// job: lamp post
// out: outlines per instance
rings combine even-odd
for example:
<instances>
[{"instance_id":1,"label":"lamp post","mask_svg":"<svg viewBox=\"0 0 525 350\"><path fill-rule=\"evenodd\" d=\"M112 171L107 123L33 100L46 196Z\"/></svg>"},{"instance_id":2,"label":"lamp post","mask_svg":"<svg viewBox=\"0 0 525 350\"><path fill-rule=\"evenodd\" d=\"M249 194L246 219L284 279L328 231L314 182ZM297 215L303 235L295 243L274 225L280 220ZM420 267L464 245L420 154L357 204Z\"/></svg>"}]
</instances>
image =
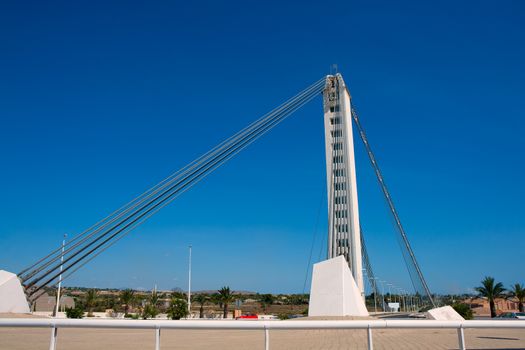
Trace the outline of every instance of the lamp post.
<instances>
[{"instance_id":1,"label":"lamp post","mask_svg":"<svg viewBox=\"0 0 525 350\"><path fill-rule=\"evenodd\" d=\"M396 285L392 285L393 290L395 294L394 295L394 300L395 304L397 301L398 305L397 312L400 312L401 310L401 301L399 293L399 289Z\"/></svg>"},{"instance_id":2,"label":"lamp post","mask_svg":"<svg viewBox=\"0 0 525 350\"><path fill-rule=\"evenodd\" d=\"M385 296L384 283L387 281L380 280L380 281L382 288L382 300L383 308L383 312L386 312L386 308L384 294Z\"/></svg>"},{"instance_id":3,"label":"lamp post","mask_svg":"<svg viewBox=\"0 0 525 350\"><path fill-rule=\"evenodd\" d=\"M188 298L187 296L188 302L187 301L188 306L188 315L191 316L191 269L192 249L192 245L189 245L189 259L188 278Z\"/></svg>"},{"instance_id":4,"label":"lamp post","mask_svg":"<svg viewBox=\"0 0 525 350\"><path fill-rule=\"evenodd\" d=\"M364 301L365 305L365 308L367 308L366 291L366 284L363 282L363 290L362 297ZM362 268L363 281L365 280L365 277L367 277L366 269L364 268Z\"/></svg>"},{"instance_id":5,"label":"lamp post","mask_svg":"<svg viewBox=\"0 0 525 350\"><path fill-rule=\"evenodd\" d=\"M60 298L61 290L62 274L64 257L65 243L67 235L68 234L64 234L62 244L61 255L61 259L60 272L58 285L57 292L56 303L53 315L55 317L58 315L59 309Z\"/></svg>"},{"instance_id":6,"label":"lamp post","mask_svg":"<svg viewBox=\"0 0 525 350\"><path fill-rule=\"evenodd\" d=\"M378 278L376 277L371 278L374 280L374 308L376 314L377 312L377 282Z\"/></svg>"},{"instance_id":7,"label":"lamp post","mask_svg":"<svg viewBox=\"0 0 525 350\"><path fill-rule=\"evenodd\" d=\"M399 302L398 298L397 285L396 287L393 283L391 286L392 286L393 293L397 293L393 295L394 304L396 302Z\"/></svg>"},{"instance_id":8,"label":"lamp post","mask_svg":"<svg viewBox=\"0 0 525 350\"><path fill-rule=\"evenodd\" d=\"M407 310L406 306L406 302L404 290L400 289L399 292L400 290L400 300L402 300L403 306L403 311L406 312Z\"/></svg>"}]
</instances>

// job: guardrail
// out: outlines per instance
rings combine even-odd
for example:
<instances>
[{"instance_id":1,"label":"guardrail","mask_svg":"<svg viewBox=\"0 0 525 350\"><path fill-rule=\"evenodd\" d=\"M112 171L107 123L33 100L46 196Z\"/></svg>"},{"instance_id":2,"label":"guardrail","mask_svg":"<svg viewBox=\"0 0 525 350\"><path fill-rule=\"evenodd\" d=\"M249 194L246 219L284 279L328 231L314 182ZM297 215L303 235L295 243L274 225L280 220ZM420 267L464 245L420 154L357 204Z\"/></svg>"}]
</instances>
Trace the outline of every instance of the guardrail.
<instances>
[{"instance_id":1,"label":"guardrail","mask_svg":"<svg viewBox=\"0 0 525 350\"><path fill-rule=\"evenodd\" d=\"M339 330L346 329L362 329L367 331L368 349L373 350L373 329L457 329L459 350L466 350L464 329L483 328L518 328L525 329L525 322L520 321L490 320L468 321L403 320L351 320L323 321L305 320L283 321L246 321L224 320L181 320L177 321L167 320L111 320L77 319L0 319L0 327L45 328L51 328L50 350L55 350L59 328L103 328L126 329L155 329L155 350L161 350L161 329L222 330L263 330L265 335L265 349L270 350L270 330L282 330L335 329Z\"/></svg>"}]
</instances>

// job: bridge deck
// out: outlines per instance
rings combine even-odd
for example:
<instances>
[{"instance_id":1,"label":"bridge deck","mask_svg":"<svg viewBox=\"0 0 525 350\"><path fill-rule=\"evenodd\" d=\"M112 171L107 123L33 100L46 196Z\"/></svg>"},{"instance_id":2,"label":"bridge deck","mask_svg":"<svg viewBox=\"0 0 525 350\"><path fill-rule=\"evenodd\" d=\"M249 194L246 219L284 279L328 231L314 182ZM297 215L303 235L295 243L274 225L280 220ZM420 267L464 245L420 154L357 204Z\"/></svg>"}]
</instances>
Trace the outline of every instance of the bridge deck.
<instances>
[{"instance_id":1,"label":"bridge deck","mask_svg":"<svg viewBox=\"0 0 525 350\"><path fill-rule=\"evenodd\" d=\"M162 330L162 349L215 349L220 350L265 349L262 331L188 330ZM154 343L154 334L151 330L129 329L61 329L56 349L76 349L80 350L97 349L127 350L132 349L150 349ZM270 334L271 349L366 349L366 330L272 330ZM420 329L399 329L385 330L379 329L374 331L374 349L458 349L456 330ZM465 337L469 349L525 349L525 332L521 329L465 329ZM50 329L22 328L0 328L0 349L27 350L47 349L49 343Z\"/></svg>"}]
</instances>

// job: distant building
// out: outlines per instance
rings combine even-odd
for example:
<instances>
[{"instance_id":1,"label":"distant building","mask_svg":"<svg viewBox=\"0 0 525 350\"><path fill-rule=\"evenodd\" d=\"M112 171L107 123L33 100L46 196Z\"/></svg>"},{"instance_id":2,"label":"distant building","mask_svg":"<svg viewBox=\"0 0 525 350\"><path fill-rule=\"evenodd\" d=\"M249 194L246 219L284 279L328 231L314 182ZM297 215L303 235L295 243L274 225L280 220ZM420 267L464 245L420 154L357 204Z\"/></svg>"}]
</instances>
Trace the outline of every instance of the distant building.
<instances>
[{"instance_id":1,"label":"distant building","mask_svg":"<svg viewBox=\"0 0 525 350\"><path fill-rule=\"evenodd\" d=\"M56 303L56 296L51 296L45 293L39 297L34 304L33 310L38 312L43 311L47 311L51 312L54 310ZM74 307L75 303L73 298L69 296L61 296L60 301L60 311L64 311L66 307Z\"/></svg>"},{"instance_id":2,"label":"distant building","mask_svg":"<svg viewBox=\"0 0 525 350\"><path fill-rule=\"evenodd\" d=\"M475 316L490 316L490 306L488 300L484 298L470 298L463 301L463 303L469 305ZM495 300L496 312L498 314L505 312L519 311L518 308L518 301L514 298L498 298Z\"/></svg>"}]
</instances>

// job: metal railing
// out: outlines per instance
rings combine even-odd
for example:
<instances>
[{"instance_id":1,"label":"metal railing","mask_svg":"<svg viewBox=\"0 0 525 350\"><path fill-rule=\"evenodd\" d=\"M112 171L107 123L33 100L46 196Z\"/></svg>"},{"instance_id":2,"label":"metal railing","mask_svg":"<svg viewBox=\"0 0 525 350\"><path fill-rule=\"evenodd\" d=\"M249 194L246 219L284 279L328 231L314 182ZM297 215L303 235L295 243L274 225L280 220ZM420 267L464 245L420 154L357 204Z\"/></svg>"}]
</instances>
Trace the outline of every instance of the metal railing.
<instances>
[{"instance_id":1,"label":"metal railing","mask_svg":"<svg viewBox=\"0 0 525 350\"><path fill-rule=\"evenodd\" d=\"M309 320L279 321L246 321L224 320L181 320L177 321L165 320L120 320L74 319L0 319L0 327L41 328L51 328L50 350L55 350L59 328L97 328L130 329L151 329L155 331L155 350L161 350L161 329L213 330L259 330L264 331L265 349L270 350L270 330L300 330L323 329L328 330L361 329L367 331L368 350L373 350L373 329L457 329L459 350L466 350L464 329L485 328L516 328L525 329L525 322L517 320L516 321L494 320L464 321L407 320L355 320L319 321Z\"/></svg>"}]
</instances>

